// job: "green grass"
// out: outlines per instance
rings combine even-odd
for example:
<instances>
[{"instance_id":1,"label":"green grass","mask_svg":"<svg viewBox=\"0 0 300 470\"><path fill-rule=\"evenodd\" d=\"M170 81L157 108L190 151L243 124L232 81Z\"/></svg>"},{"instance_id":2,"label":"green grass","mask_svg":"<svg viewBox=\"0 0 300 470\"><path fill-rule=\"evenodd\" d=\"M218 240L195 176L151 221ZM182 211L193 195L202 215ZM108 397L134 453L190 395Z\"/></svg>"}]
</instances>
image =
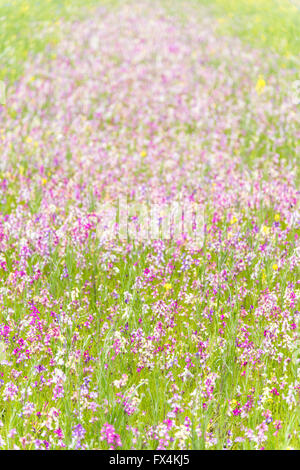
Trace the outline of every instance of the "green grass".
<instances>
[{"instance_id":1,"label":"green grass","mask_svg":"<svg viewBox=\"0 0 300 470\"><path fill-rule=\"evenodd\" d=\"M197 0L202 4L210 8L211 12L217 17L219 25L219 32L227 34L236 35L246 42L257 47L265 47L277 53L284 59L287 65L294 65L298 60L300 45L300 2L297 0L289 1L291 0ZM297 2L299 3L299 8L296 7Z\"/></svg>"},{"instance_id":2,"label":"green grass","mask_svg":"<svg viewBox=\"0 0 300 470\"><path fill-rule=\"evenodd\" d=\"M10 1L4 0L0 0L0 58L1 62L0 79L4 81L8 85L12 83L21 76L25 63L30 55L36 54L46 49L49 51L49 58L51 58L51 54L55 54L55 47L59 42L61 35L61 20L66 19L69 21L80 18L90 13L92 9L100 5L111 4L114 0L16 0Z\"/></svg>"}]
</instances>

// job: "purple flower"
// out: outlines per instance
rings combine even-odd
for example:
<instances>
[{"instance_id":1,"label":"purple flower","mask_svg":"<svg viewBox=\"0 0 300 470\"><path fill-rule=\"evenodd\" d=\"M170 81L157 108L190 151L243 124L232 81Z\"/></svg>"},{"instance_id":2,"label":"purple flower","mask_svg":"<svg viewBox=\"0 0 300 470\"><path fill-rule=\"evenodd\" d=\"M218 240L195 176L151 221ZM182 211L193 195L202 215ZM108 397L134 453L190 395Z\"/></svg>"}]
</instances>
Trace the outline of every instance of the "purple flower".
<instances>
[{"instance_id":1,"label":"purple flower","mask_svg":"<svg viewBox=\"0 0 300 470\"><path fill-rule=\"evenodd\" d=\"M86 431L81 424L79 424L74 427L73 428L72 432L72 436L80 440L83 439L86 433Z\"/></svg>"}]
</instances>

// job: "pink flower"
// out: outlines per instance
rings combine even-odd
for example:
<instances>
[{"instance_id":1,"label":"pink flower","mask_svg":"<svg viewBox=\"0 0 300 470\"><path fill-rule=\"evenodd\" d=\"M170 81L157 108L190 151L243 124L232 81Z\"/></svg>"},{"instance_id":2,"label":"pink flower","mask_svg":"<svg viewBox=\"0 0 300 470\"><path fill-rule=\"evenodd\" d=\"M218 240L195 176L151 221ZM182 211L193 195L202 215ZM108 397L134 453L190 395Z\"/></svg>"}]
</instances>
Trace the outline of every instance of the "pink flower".
<instances>
[{"instance_id":1,"label":"pink flower","mask_svg":"<svg viewBox=\"0 0 300 470\"><path fill-rule=\"evenodd\" d=\"M108 445L111 445L110 449L112 450L116 447L122 447L122 443L121 440L120 435L115 432L115 427L107 423L105 423L101 430L100 439L101 441L106 440Z\"/></svg>"}]
</instances>

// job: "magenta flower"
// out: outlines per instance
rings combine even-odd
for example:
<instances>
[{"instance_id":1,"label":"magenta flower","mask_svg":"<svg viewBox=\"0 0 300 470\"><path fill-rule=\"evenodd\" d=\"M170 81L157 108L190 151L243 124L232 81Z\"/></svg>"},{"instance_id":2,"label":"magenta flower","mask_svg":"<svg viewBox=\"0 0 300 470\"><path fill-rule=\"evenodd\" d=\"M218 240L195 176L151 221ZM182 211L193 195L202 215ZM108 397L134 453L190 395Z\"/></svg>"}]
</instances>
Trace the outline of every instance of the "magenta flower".
<instances>
[{"instance_id":1,"label":"magenta flower","mask_svg":"<svg viewBox=\"0 0 300 470\"><path fill-rule=\"evenodd\" d=\"M120 436L115 431L114 426L110 425L109 423L105 423L101 430L100 439L102 441L106 441L107 443L110 447L109 448L113 450L117 447L122 447L122 444Z\"/></svg>"}]
</instances>

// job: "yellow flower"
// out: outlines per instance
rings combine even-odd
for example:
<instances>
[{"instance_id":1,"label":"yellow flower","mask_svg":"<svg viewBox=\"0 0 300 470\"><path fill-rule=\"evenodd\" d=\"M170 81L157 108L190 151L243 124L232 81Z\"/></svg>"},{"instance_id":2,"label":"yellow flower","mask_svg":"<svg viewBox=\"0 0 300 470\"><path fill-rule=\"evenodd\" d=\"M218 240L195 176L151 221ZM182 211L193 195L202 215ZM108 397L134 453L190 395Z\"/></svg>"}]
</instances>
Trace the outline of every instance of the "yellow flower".
<instances>
[{"instance_id":1,"label":"yellow flower","mask_svg":"<svg viewBox=\"0 0 300 470\"><path fill-rule=\"evenodd\" d=\"M260 94L262 93L266 86L266 83L262 75L260 75L257 81L255 89L256 89L257 94L261 95Z\"/></svg>"},{"instance_id":2,"label":"yellow flower","mask_svg":"<svg viewBox=\"0 0 300 470\"><path fill-rule=\"evenodd\" d=\"M31 143L32 141L32 139L29 135L26 139L26 143Z\"/></svg>"},{"instance_id":3,"label":"yellow flower","mask_svg":"<svg viewBox=\"0 0 300 470\"><path fill-rule=\"evenodd\" d=\"M277 271L278 269L278 265L277 264L273 264L272 268L273 268L274 271Z\"/></svg>"},{"instance_id":4,"label":"yellow flower","mask_svg":"<svg viewBox=\"0 0 300 470\"><path fill-rule=\"evenodd\" d=\"M269 227L265 225L264 226L263 224L262 229L263 234L268 235L270 231L270 227Z\"/></svg>"},{"instance_id":5,"label":"yellow flower","mask_svg":"<svg viewBox=\"0 0 300 470\"><path fill-rule=\"evenodd\" d=\"M274 219L276 222L280 221L280 215L278 212L276 215L275 213Z\"/></svg>"},{"instance_id":6,"label":"yellow flower","mask_svg":"<svg viewBox=\"0 0 300 470\"><path fill-rule=\"evenodd\" d=\"M167 284L164 284L164 287L167 291L171 289L172 287L173 286L169 283L165 283Z\"/></svg>"},{"instance_id":7,"label":"yellow flower","mask_svg":"<svg viewBox=\"0 0 300 470\"><path fill-rule=\"evenodd\" d=\"M142 151L140 154L142 158L146 157L147 155L146 151Z\"/></svg>"},{"instance_id":8,"label":"yellow flower","mask_svg":"<svg viewBox=\"0 0 300 470\"><path fill-rule=\"evenodd\" d=\"M234 224L239 220L237 219L234 215L231 219L230 223L233 225Z\"/></svg>"},{"instance_id":9,"label":"yellow flower","mask_svg":"<svg viewBox=\"0 0 300 470\"><path fill-rule=\"evenodd\" d=\"M47 179L46 178L42 178L42 184L45 185L47 183Z\"/></svg>"}]
</instances>

